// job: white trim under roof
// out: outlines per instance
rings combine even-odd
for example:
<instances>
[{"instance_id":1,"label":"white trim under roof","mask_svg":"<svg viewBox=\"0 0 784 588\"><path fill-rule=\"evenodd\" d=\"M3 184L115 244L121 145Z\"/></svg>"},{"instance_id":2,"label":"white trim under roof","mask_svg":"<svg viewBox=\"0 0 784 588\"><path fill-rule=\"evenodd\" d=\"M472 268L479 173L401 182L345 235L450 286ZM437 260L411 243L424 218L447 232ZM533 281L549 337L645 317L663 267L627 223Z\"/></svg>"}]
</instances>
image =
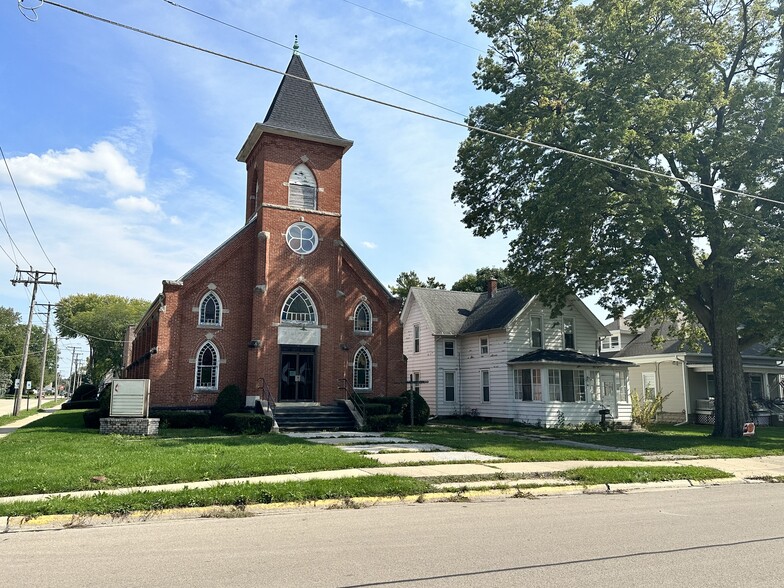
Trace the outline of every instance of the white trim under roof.
<instances>
[{"instance_id":1,"label":"white trim under roof","mask_svg":"<svg viewBox=\"0 0 784 588\"><path fill-rule=\"evenodd\" d=\"M759 365L743 364L743 371L749 373L759 373L759 372L784 374L784 366L768 365ZM713 364L691 364L687 363L686 365L688 369L698 373L713 373Z\"/></svg>"}]
</instances>

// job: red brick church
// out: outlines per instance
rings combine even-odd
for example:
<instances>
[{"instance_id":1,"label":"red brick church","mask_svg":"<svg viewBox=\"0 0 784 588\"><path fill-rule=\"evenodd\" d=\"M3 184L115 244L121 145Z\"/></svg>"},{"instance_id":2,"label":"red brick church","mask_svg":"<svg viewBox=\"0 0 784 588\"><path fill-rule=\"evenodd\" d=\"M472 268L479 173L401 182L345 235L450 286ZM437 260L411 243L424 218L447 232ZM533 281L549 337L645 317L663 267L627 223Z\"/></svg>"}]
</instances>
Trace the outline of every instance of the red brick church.
<instances>
[{"instance_id":1,"label":"red brick church","mask_svg":"<svg viewBox=\"0 0 784 588\"><path fill-rule=\"evenodd\" d=\"M275 401L332 403L346 396L346 389L378 395L398 395L403 392L405 375L399 314L401 304L368 269L341 237L341 169L343 157L353 143L337 134L299 56L295 52L263 123L255 124L237 157L247 168L246 212L244 226L177 281L163 281L163 289L137 327L131 329L126 344L126 377L151 379L151 408L204 408L213 405L219 391L231 383L240 386L249 398L258 395L263 380Z\"/></svg>"}]
</instances>

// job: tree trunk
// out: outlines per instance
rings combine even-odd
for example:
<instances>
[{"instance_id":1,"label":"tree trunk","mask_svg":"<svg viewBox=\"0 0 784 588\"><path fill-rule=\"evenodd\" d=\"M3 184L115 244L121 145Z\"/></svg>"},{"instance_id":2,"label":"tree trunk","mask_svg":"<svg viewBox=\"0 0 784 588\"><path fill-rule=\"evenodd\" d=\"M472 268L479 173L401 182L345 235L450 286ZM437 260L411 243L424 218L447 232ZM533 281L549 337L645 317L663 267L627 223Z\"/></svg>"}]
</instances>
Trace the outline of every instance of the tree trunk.
<instances>
[{"instance_id":1,"label":"tree trunk","mask_svg":"<svg viewBox=\"0 0 784 588\"><path fill-rule=\"evenodd\" d=\"M724 438L742 437L743 424L750 421L750 411L749 400L744 383L742 359L740 353L736 317L732 299L733 285L729 280L718 277L714 282L712 302L711 322L708 333L712 347L712 359L715 382L715 423L713 435Z\"/></svg>"}]
</instances>

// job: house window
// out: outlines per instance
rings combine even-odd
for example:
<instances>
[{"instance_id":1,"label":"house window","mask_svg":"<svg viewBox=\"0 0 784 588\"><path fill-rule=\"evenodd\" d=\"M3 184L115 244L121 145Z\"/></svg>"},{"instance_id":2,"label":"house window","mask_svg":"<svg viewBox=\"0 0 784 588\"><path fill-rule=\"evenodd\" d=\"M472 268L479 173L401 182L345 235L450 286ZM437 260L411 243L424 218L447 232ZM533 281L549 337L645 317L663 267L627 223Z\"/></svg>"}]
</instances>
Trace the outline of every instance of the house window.
<instances>
[{"instance_id":1,"label":"house window","mask_svg":"<svg viewBox=\"0 0 784 588\"><path fill-rule=\"evenodd\" d=\"M481 375L482 397L483 402L490 402L490 372L487 370L481 370Z\"/></svg>"},{"instance_id":2,"label":"house window","mask_svg":"<svg viewBox=\"0 0 784 588\"><path fill-rule=\"evenodd\" d=\"M586 397L596 402L600 401L600 388L597 384L599 377L599 372L595 370L588 372L588 375L586 383Z\"/></svg>"},{"instance_id":3,"label":"house window","mask_svg":"<svg viewBox=\"0 0 784 588\"><path fill-rule=\"evenodd\" d=\"M199 324L203 325L220 326L222 317L222 309L220 300L214 292L210 291L203 297L199 307Z\"/></svg>"},{"instance_id":4,"label":"house window","mask_svg":"<svg viewBox=\"0 0 784 588\"><path fill-rule=\"evenodd\" d=\"M542 316L531 316L531 348L543 348L542 327Z\"/></svg>"},{"instance_id":5,"label":"house window","mask_svg":"<svg viewBox=\"0 0 784 588\"><path fill-rule=\"evenodd\" d=\"M620 347L620 340L619 336L610 336L602 339L601 347L602 351L607 351L618 350Z\"/></svg>"},{"instance_id":6,"label":"house window","mask_svg":"<svg viewBox=\"0 0 784 588\"><path fill-rule=\"evenodd\" d=\"M281 322L309 323L313 324L317 323L317 315L315 307L311 298L307 292L301 287L297 287L289 296L285 302L281 314Z\"/></svg>"},{"instance_id":7,"label":"house window","mask_svg":"<svg viewBox=\"0 0 784 588\"><path fill-rule=\"evenodd\" d=\"M414 391L416 394L420 394L420 372L413 372L413 387Z\"/></svg>"},{"instance_id":8,"label":"house window","mask_svg":"<svg viewBox=\"0 0 784 588\"><path fill-rule=\"evenodd\" d=\"M302 255L306 255L313 252L318 244L318 236L314 228L310 225L304 222L297 222L288 227L285 237L288 245L293 252Z\"/></svg>"},{"instance_id":9,"label":"house window","mask_svg":"<svg viewBox=\"0 0 784 588\"><path fill-rule=\"evenodd\" d=\"M561 380L562 400L565 402L584 402L586 399L586 383L585 372L582 370L561 370L560 375Z\"/></svg>"},{"instance_id":10,"label":"house window","mask_svg":"<svg viewBox=\"0 0 784 588\"><path fill-rule=\"evenodd\" d=\"M480 341L480 355L484 355L488 354L489 350L488 339L486 338L481 338Z\"/></svg>"},{"instance_id":11,"label":"house window","mask_svg":"<svg viewBox=\"0 0 784 588\"><path fill-rule=\"evenodd\" d=\"M454 356L455 354L455 347L454 349L455 342L450 340L446 340L448 341L444 341L444 355L447 356Z\"/></svg>"},{"instance_id":12,"label":"house window","mask_svg":"<svg viewBox=\"0 0 784 588\"><path fill-rule=\"evenodd\" d=\"M542 401L541 371L538 369L519 369L515 371L515 399L526 401Z\"/></svg>"},{"instance_id":13,"label":"house window","mask_svg":"<svg viewBox=\"0 0 784 588\"><path fill-rule=\"evenodd\" d=\"M218 389L218 374L219 356L217 350L213 344L208 341L203 344L197 355L195 379L195 387L199 389L214 390Z\"/></svg>"},{"instance_id":14,"label":"house window","mask_svg":"<svg viewBox=\"0 0 784 588\"><path fill-rule=\"evenodd\" d=\"M370 355L366 348L362 347L355 353L353 367L353 386L355 390L366 390L371 388L371 375L372 365Z\"/></svg>"},{"instance_id":15,"label":"house window","mask_svg":"<svg viewBox=\"0 0 784 588\"><path fill-rule=\"evenodd\" d=\"M642 384L643 388L644 398L648 400L653 400L656 396L657 387L656 382L656 374L653 372L647 372L642 374Z\"/></svg>"},{"instance_id":16,"label":"house window","mask_svg":"<svg viewBox=\"0 0 784 588\"><path fill-rule=\"evenodd\" d=\"M420 351L420 328L418 324L413 325L414 348L414 352L417 353Z\"/></svg>"},{"instance_id":17,"label":"house window","mask_svg":"<svg viewBox=\"0 0 784 588\"><path fill-rule=\"evenodd\" d=\"M560 370L554 369L550 369L548 372L548 396L550 401L562 401L562 392L561 385Z\"/></svg>"},{"instance_id":18,"label":"house window","mask_svg":"<svg viewBox=\"0 0 784 588\"><path fill-rule=\"evenodd\" d=\"M564 349L575 349L574 318L563 318L563 337Z\"/></svg>"},{"instance_id":19,"label":"house window","mask_svg":"<svg viewBox=\"0 0 784 588\"><path fill-rule=\"evenodd\" d=\"M758 373L749 374L749 383L751 394L752 399L757 400L761 400L765 398L764 391L762 375Z\"/></svg>"},{"instance_id":20,"label":"house window","mask_svg":"<svg viewBox=\"0 0 784 588\"><path fill-rule=\"evenodd\" d=\"M455 372L451 371L445 371L444 374L444 398L446 402L454 402L455 398Z\"/></svg>"},{"instance_id":21,"label":"house window","mask_svg":"<svg viewBox=\"0 0 784 588\"><path fill-rule=\"evenodd\" d=\"M625 402L629 401L627 381L627 374L619 371L614 374L615 378L616 394L616 398L620 401Z\"/></svg>"},{"instance_id":22,"label":"house window","mask_svg":"<svg viewBox=\"0 0 784 588\"><path fill-rule=\"evenodd\" d=\"M316 201L317 187L314 175L308 166L304 164L300 164L295 167L290 176L288 186L289 190L288 201L289 206L299 208L310 209L312 210L316 209Z\"/></svg>"},{"instance_id":23,"label":"house window","mask_svg":"<svg viewBox=\"0 0 784 588\"><path fill-rule=\"evenodd\" d=\"M713 374L709 373L706 376L706 387L709 398L715 398L715 378Z\"/></svg>"},{"instance_id":24,"label":"house window","mask_svg":"<svg viewBox=\"0 0 784 588\"><path fill-rule=\"evenodd\" d=\"M369 307L365 302L361 302L357 307L354 314L354 331L360 333L372 333L372 314Z\"/></svg>"}]
</instances>

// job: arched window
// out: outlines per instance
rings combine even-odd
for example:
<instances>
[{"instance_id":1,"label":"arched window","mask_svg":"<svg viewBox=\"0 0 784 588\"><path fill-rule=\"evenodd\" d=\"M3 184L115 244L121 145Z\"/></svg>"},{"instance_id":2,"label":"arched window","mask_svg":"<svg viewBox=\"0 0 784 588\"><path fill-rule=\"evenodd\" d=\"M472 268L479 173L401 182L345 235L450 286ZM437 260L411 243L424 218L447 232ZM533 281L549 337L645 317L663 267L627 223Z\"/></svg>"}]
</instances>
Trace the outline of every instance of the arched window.
<instances>
[{"instance_id":1,"label":"arched window","mask_svg":"<svg viewBox=\"0 0 784 588\"><path fill-rule=\"evenodd\" d=\"M217 349L211 342L207 341L201 347L197 355L195 381L195 387L202 389L217 390L218 386L218 377L219 355Z\"/></svg>"},{"instance_id":2,"label":"arched window","mask_svg":"<svg viewBox=\"0 0 784 588\"><path fill-rule=\"evenodd\" d=\"M372 377L372 367L370 355L366 348L362 347L355 353L353 367L353 388L361 390L364 389L366 390L371 388Z\"/></svg>"},{"instance_id":3,"label":"arched window","mask_svg":"<svg viewBox=\"0 0 784 588\"><path fill-rule=\"evenodd\" d=\"M363 300L357 307L354 314L354 331L360 333L372 333L372 314L368 305Z\"/></svg>"},{"instance_id":4,"label":"arched window","mask_svg":"<svg viewBox=\"0 0 784 588\"><path fill-rule=\"evenodd\" d=\"M214 292L210 291L203 298L200 304L199 311L199 325L221 325L222 315L222 306L219 298Z\"/></svg>"},{"instance_id":5,"label":"arched window","mask_svg":"<svg viewBox=\"0 0 784 588\"><path fill-rule=\"evenodd\" d=\"M317 195L317 186L314 175L308 166L303 163L295 167L290 176L288 184L289 191L288 202L289 206L298 208L311 209L316 210Z\"/></svg>"},{"instance_id":6,"label":"arched window","mask_svg":"<svg viewBox=\"0 0 784 588\"><path fill-rule=\"evenodd\" d=\"M281 315L281 322L313 323L317 323L317 315L315 307L311 298L307 292L301 287L297 287L288 297L284 303Z\"/></svg>"}]
</instances>

